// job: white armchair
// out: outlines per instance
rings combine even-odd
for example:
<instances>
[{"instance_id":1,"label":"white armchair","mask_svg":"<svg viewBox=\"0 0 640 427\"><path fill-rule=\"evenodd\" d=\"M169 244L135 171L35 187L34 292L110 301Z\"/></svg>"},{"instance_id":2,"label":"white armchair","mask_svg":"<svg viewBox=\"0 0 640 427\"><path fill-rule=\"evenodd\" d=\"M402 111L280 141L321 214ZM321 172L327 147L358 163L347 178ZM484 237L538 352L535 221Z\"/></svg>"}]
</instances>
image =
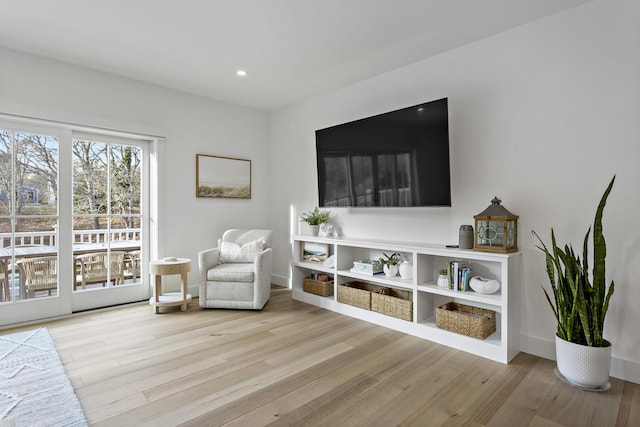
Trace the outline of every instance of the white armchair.
<instances>
[{"instance_id":1,"label":"white armchair","mask_svg":"<svg viewBox=\"0 0 640 427\"><path fill-rule=\"evenodd\" d=\"M218 243L218 247L209 249L199 252L198 259L200 280L199 297L199 306L205 308L253 309L261 310L270 298L272 262L272 240L273 232L269 230L252 230L232 229L226 231Z\"/></svg>"}]
</instances>

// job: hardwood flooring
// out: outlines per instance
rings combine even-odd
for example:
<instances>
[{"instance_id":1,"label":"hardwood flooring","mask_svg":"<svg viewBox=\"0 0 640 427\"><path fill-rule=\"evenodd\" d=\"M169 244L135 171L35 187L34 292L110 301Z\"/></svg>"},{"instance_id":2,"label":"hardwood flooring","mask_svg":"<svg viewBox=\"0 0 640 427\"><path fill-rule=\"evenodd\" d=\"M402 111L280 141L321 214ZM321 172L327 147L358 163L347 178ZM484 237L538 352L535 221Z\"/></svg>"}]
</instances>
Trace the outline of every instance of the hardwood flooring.
<instances>
[{"instance_id":1,"label":"hardwood flooring","mask_svg":"<svg viewBox=\"0 0 640 427\"><path fill-rule=\"evenodd\" d=\"M164 308L162 314L153 314L150 305L133 305L106 311L92 312L44 324L48 328L91 426L261 426L265 425L332 426L640 426L640 385L611 378L612 389L602 393L581 391L564 384L553 375L554 362L522 353L508 366L293 300L288 290L274 290L270 301L262 312L231 310L201 310L196 299L186 312Z\"/></svg>"}]
</instances>

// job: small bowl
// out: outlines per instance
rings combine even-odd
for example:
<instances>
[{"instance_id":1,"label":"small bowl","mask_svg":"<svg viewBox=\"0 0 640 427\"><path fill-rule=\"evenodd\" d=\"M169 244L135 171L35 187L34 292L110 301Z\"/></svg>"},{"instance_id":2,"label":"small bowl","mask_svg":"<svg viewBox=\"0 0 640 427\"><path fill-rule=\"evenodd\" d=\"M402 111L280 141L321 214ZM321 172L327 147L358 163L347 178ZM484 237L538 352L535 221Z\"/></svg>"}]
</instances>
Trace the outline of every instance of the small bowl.
<instances>
[{"instance_id":1,"label":"small bowl","mask_svg":"<svg viewBox=\"0 0 640 427\"><path fill-rule=\"evenodd\" d=\"M164 261L169 262L175 262L177 261L177 257L166 257L165 256Z\"/></svg>"},{"instance_id":2,"label":"small bowl","mask_svg":"<svg viewBox=\"0 0 640 427\"><path fill-rule=\"evenodd\" d=\"M496 280L489 279L483 278L479 276L475 276L470 279L469 284L472 290L478 293L485 294L492 294L496 292L500 289L500 283Z\"/></svg>"}]
</instances>

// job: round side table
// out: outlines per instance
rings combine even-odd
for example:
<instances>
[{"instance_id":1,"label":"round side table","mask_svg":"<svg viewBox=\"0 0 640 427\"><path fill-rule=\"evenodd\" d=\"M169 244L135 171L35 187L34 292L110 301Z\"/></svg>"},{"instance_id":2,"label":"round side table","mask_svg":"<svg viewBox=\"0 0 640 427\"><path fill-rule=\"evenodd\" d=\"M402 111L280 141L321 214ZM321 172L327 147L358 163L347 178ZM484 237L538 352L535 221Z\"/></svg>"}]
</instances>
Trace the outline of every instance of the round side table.
<instances>
[{"instance_id":1,"label":"round side table","mask_svg":"<svg viewBox=\"0 0 640 427\"><path fill-rule=\"evenodd\" d=\"M160 307L173 306L181 305L181 311L186 311L188 303L192 300L192 295L187 293L187 274L191 269L191 260L186 258L163 258L165 259L155 260L150 262L150 274L155 276L155 282L153 296L149 301L155 313L159 313ZM162 293L161 278L164 275L177 275L181 275L181 288L179 292Z\"/></svg>"}]
</instances>

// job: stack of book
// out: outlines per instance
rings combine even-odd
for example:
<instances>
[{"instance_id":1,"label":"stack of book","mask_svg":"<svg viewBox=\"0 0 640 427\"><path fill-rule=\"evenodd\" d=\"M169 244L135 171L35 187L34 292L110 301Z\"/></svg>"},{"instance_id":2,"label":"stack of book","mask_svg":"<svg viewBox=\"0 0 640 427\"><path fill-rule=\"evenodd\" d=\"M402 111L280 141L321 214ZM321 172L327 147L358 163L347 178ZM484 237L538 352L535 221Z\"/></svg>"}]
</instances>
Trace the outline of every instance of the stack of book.
<instances>
[{"instance_id":1,"label":"stack of book","mask_svg":"<svg viewBox=\"0 0 640 427\"><path fill-rule=\"evenodd\" d=\"M358 261L354 261L353 266L350 271L353 273L368 275L372 275L371 276L383 273L383 264L378 260L360 260Z\"/></svg>"},{"instance_id":2,"label":"stack of book","mask_svg":"<svg viewBox=\"0 0 640 427\"><path fill-rule=\"evenodd\" d=\"M451 261L449 264L449 289L456 291L467 291L471 290L469 284L472 274L472 269L469 264L464 261Z\"/></svg>"}]
</instances>

